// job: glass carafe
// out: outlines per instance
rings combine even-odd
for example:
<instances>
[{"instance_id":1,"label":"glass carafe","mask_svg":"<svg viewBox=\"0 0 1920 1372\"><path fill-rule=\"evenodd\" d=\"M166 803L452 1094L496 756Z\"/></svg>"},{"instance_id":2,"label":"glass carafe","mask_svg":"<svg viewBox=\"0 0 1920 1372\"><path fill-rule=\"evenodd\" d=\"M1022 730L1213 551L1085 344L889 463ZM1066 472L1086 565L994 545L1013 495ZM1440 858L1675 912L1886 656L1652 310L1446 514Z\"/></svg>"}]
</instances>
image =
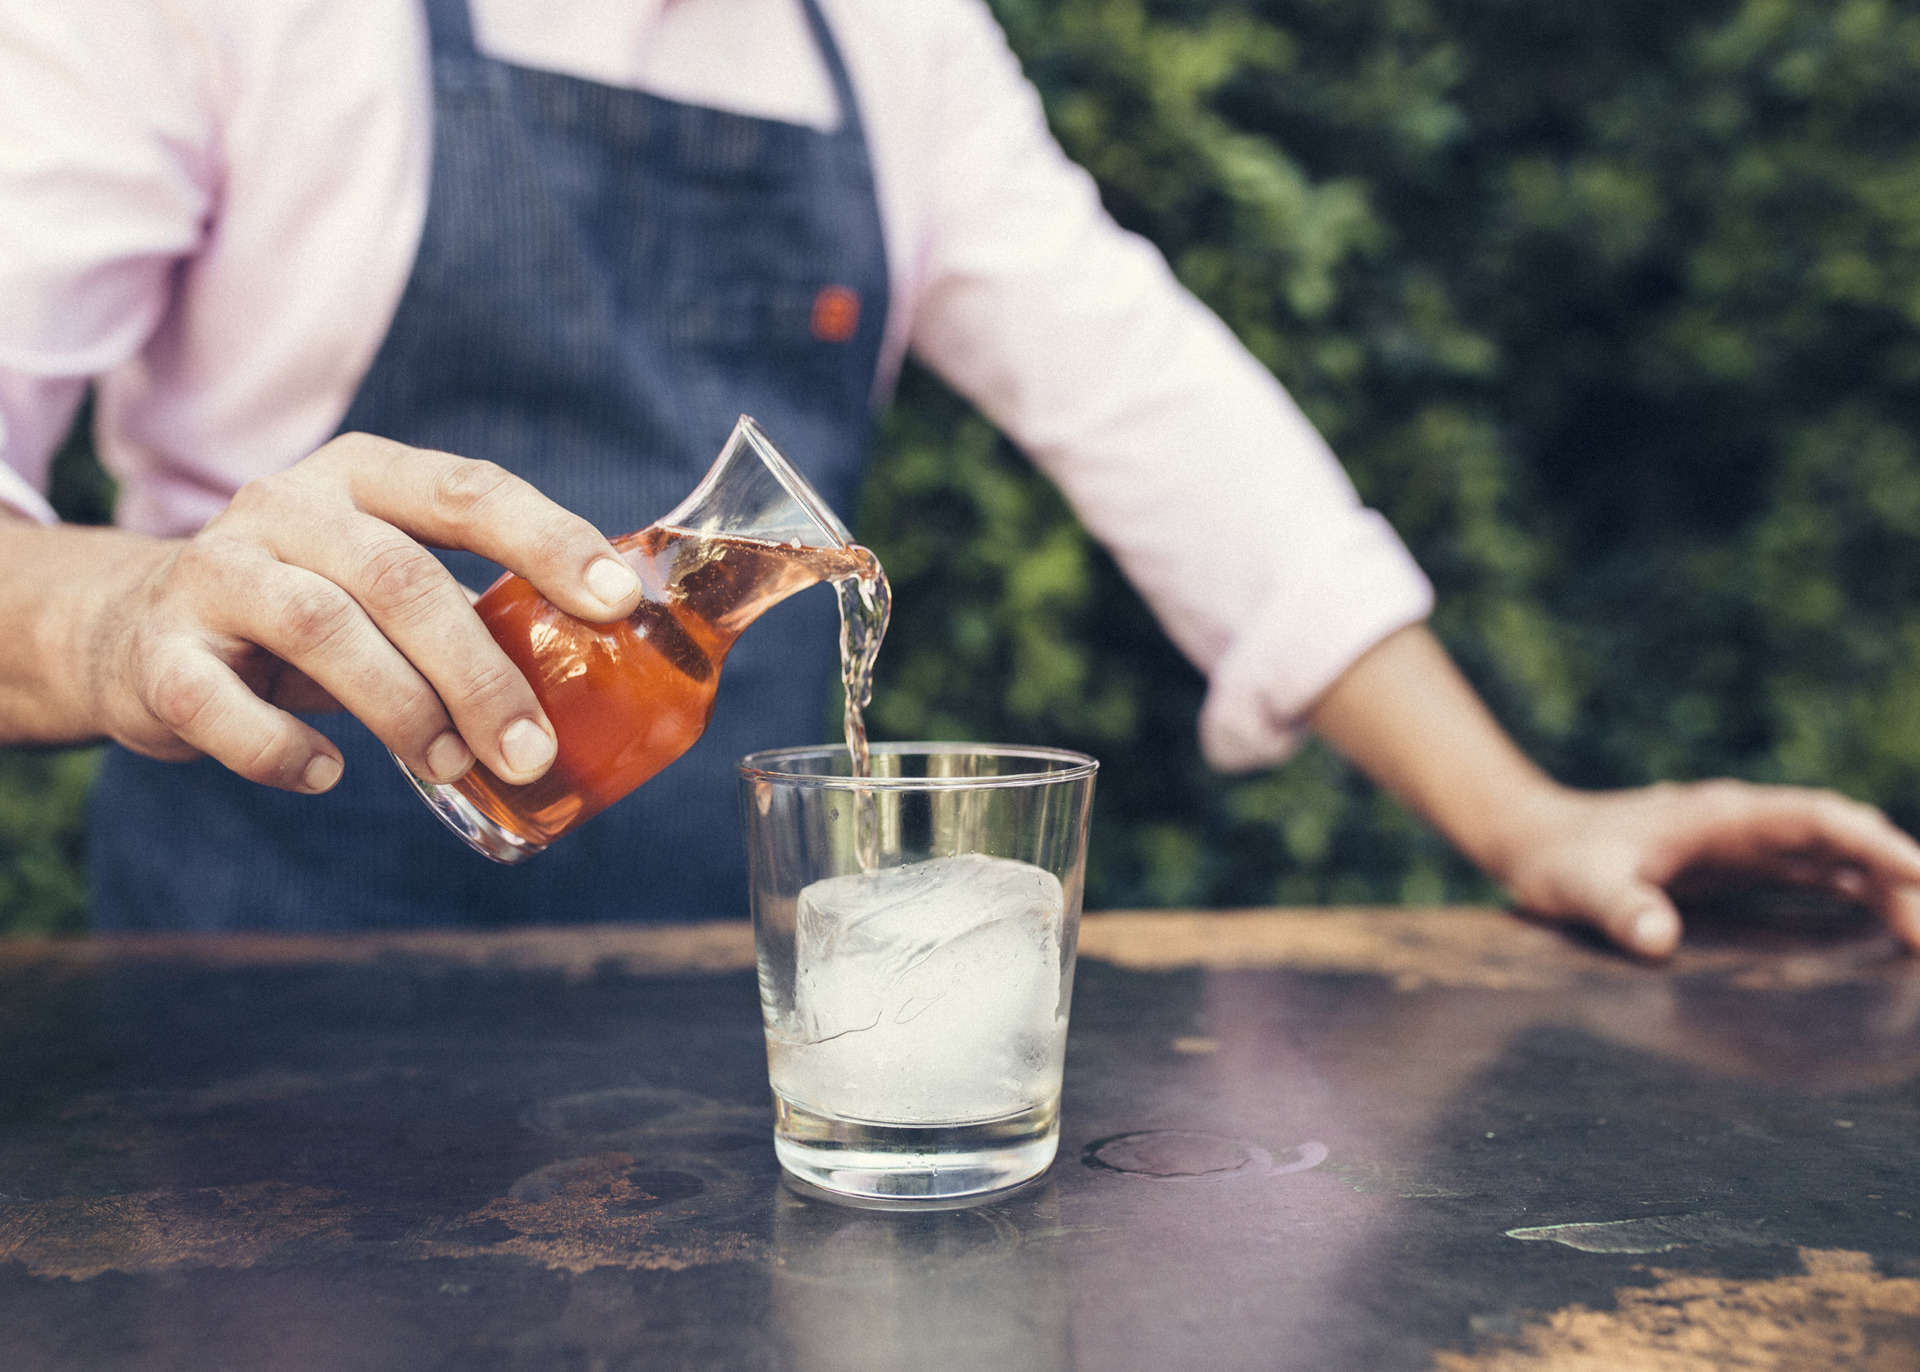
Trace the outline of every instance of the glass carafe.
<instances>
[{"instance_id":1,"label":"glass carafe","mask_svg":"<svg viewBox=\"0 0 1920 1372\"><path fill-rule=\"evenodd\" d=\"M502 576L479 598L474 609L532 686L557 735L558 755L546 775L524 786L508 785L480 763L454 784L429 783L401 768L435 813L470 847L502 864L523 861L657 774L696 742L710 719L723 660L740 633L770 606L822 580L841 585L843 669L851 654L869 666L886 619L885 583L876 562L750 418L742 416L714 465L686 501L648 527L613 541L643 583L643 599L632 616L610 625L585 622L561 611L518 575Z\"/></svg>"}]
</instances>

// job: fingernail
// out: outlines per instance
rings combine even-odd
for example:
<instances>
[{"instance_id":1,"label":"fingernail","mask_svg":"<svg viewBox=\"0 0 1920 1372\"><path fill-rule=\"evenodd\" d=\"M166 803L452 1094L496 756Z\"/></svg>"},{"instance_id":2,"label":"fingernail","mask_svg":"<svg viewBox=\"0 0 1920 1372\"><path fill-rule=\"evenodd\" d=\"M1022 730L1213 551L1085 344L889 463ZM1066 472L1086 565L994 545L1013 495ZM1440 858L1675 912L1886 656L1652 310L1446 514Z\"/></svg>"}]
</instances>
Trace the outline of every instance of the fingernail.
<instances>
[{"instance_id":1,"label":"fingernail","mask_svg":"<svg viewBox=\"0 0 1920 1372\"><path fill-rule=\"evenodd\" d=\"M1648 909L1641 912L1635 917L1632 927L1632 940L1637 947L1648 949L1664 949L1677 934L1674 917L1668 912L1658 909Z\"/></svg>"},{"instance_id":2,"label":"fingernail","mask_svg":"<svg viewBox=\"0 0 1920 1372\"><path fill-rule=\"evenodd\" d=\"M640 587L638 577L631 567L623 561L615 558L601 557L594 561L587 570L585 580L593 594L611 609L623 603Z\"/></svg>"},{"instance_id":3,"label":"fingernail","mask_svg":"<svg viewBox=\"0 0 1920 1372\"><path fill-rule=\"evenodd\" d=\"M343 764L330 755L321 754L313 756L302 773L302 784L309 791L315 793L325 792L334 786L342 774Z\"/></svg>"},{"instance_id":4,"label":"fingernail","mask_svg":"<svg viewBox=\"0 0 1920 1372\"><path fill-rule=\"evenodd\" d=\"M512 723L502 734L501 749L507 763L517 773L529 773L541 769L553 759L556 750L553 739L532 720L523 718Z\"/></svg>"},{"instance_id":5,"label":"fingernail","mask_svg":"<svg viewBox=\"0 0 1920 1372\"><path fill-rule=\"evenodd\" d=\"M475 759L461 737L456 732L448 731L439 736L429 747L426 758L431 780L444 784L457 780L469 769Z\"/></svg>"}]
</instances>

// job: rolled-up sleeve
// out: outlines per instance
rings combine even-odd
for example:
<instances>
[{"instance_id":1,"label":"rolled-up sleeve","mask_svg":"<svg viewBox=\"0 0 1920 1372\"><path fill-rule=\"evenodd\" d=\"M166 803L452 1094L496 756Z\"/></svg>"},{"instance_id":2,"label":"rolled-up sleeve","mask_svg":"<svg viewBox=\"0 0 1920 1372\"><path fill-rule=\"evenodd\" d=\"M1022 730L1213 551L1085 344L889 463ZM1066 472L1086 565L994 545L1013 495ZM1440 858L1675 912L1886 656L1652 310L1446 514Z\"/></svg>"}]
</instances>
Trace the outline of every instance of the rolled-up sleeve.
<instances>
[{"instance_id":1,"label":"rolled-up sleeve","mask_svg":"<svg viewBox=\"0 0 1920 1372\"><path fill-rule=\"evenodd\" d=\"M44 499L50 459L73 419L89 379L125 362L146 342L167 307L177 265L200 241L212 203L217 172L210 159L209 102L200 86L204 54L189 31L171 25L165 8L104 3L100 0L0 0L0 504L38 521L55 517Z\"/></svg>"},{"instance_id":2,"label":"rolled-up sleeve","mask_svg":"<svg viewBox=\"0 0 1920 1372\"><path fill-rule=\"evenodd\" d=\"M1215 316L1181 287L1156 249L1109 220L1090 177L1066 158L1047 130L1039 102L984 8L966 3L946 33L933 151L924 168L932 208L916 251L919 294L910 343L918 355L968 397L1061 485L1089 530L1109 548L1180 649L1210 679L1200 733L1207 760L1225 770L1249 769L1281 760L1298 744L1304 714L1350 664L1380 639L1430 613L1432 588L1386 520L1364 506L1334 456L1285 391Z\"/></svg>"}]
</instances>

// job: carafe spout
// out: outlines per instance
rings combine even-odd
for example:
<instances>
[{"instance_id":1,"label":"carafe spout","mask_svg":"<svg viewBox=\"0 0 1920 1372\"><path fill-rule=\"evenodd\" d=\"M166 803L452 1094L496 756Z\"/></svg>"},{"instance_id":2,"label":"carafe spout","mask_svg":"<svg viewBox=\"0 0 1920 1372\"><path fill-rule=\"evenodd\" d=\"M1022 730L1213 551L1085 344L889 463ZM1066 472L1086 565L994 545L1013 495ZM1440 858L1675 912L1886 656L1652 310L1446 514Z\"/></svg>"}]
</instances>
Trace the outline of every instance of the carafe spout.
<instances>
[{"instance_id":1,"label":"carafe spout","mask_svg":"<svg viewBox=\"0 0 1920 1372\"><path fill-rule=\"evenodd\" d=\"M750 417L742 414L718 458L694 491L658 523L709 537L743 538L801 548L850 548L855 545L850 531Z\"/></svg>"}]
</instances>

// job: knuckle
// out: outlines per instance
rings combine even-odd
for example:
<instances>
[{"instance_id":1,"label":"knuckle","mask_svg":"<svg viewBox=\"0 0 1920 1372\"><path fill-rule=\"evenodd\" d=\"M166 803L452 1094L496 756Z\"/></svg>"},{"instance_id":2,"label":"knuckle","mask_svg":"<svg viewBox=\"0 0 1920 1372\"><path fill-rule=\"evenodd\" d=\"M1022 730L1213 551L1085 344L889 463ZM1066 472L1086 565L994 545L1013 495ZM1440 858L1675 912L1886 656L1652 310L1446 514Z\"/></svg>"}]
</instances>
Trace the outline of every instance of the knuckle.
<instances>
[{"instance_id":1,"label":"knuckle","mask_svg":"<svg viewBox=\"0 0 1920 1372\"><path fill-rule=\"evenodd\" d=\"M390 732L398 742L398 750L409 754L424 763L426 750L452 723L439 696L428 687L406 693L397 704L389 724Z\"/></svg>"},{"instance_id":2,"label":"knuckle","mask_svg":"<svg viewBox=\"0 0 1920 1372\"><path fill-rule=\"evenodd\" d=\"M294 480L287 472L280 472L256 478L245 483L232 496L223 515L249 518L258 515L269 514L281 508L285 503Z\"/></svg>"},{"instance_id":3,"label":"knuckle","mask_svg":"<svg viewBox=\"0 0 1920 1372\"><path fill-rule=\"evenodd\" d=\"M1694 783L1684 792L1690 801L1705 808L1720 819L1735 819L1750 811L1756 799L1755 789L1746 783L1735 779L1719 778Z\"/></svg>"},{"instance_id":4,"label":"knuckle","mask_svg":"<svg viewBox=\"0 0 1920 1372\"><path fill-rule=\"evenodd\" d=\"M144 649L140 671L145 684L142 693L149 709L162 724L177 734L191 734L214 707L218 692L218 680L188 653L163 648Z\"/></svg>"},{"instance_id":5,"label":"knuckle","mask_svg":"<svg viewBox=\"0 0 1920 1372\"><path fill-rule=\"evenodd\" d=\"M390 613L406 614L433 600L443 588L449 576L438 561L417 544L405 539L383 540L370 550L362 561L369 601Z\"/></svg>"},{"instance_id":6,"label":"knuckle","mask_svg":"<svg viewBox=\"0 0 1920 1372\"><path fill-rule=\"evenodd\" d=\"M225 508L215 522L228 520L236 516L243 516L258 512L274 503L273 489L270 484L276 478L266 477L247 481L230 497Z\"/></svg>"},{"instance_id":7,"label":"knuckle","mask_svg":"<svg viewBox=\"0 0 1920 1372\"><path fill-rule=\"evenodd\" d=\"M254 741L248 751L226 763L229 769L251 781L287 789L297 788L311 754L286 730L269 730Z\"/></svg>"},{"instance_id":8,"label":"knuckle","mask_svg":"<svg viewBox=\"0 0 1920 1372\"><path fill-rule=\"evenodd\" d=\"M297 589L280 606L276 618L280 636L289 651L297 658L323 651L351 628L355 615L355 608L350 598L331 582Z\"/></svg>"},{"instance_id":9,"label":"knuckle","mask_svg":"<svg viewBox=\"0 0 1920 1372\"><path fill-rule=\"evenodd\" d=\"M1850 806L1846 798L1830 789L1809 789L1804 794L1805 802L1813 812L1824 818L1838 817L1846 813Z\"/></svg>"},{"instance_id":10,"label":"knuckle","mask_svg":"<svg viewBox=\"0 0 1920 1372\"><path fill-rule=\"evenodd\" d=\"M1844 794L1839 794L1838 799L1850 813L1862 818L1875 817L1881 817L1883 812L1875 805Z\"/></svg>"},{"instance_id":11,"label":"knuckle","mask_svg":"<svg viewBox=\"0 0 1920 1372\"><path fill-rule=\"evenodd\" d=\"M497 654L472 665L455 692L456 698L469 707L483 709L506 703L518 703L517 696L531 692L522 675L509 659Z\"/></svg>"},{"instance_id":12,"label":"knuckle","mask_svg":"<svg viewBox=\"0 0 1920 1372\"><path fill-rule=\"evenodd\" d=\"M371 434L356 430L337 435L305 458L297 467L309 470L335 468L375 454L384 441Z\"/></svg>"},{"instance_id":13,"label":"knuckle","mask_svg":"<svg viewBox=\"0 0 1920 1372\"><path fill-rule=\"evenodd\" d=\"M461 525L473 522L486 507L510 487L515 479L506 470L489 461L470 459L454 459L441 466L433 481L430 496L436 515L450 523Z\"/></svg>"},{"instance_id":14,"label":"knuckle","mask_svg":"<svg viewBox=\"0 0 1920 1372\"><path fill-rule=\"evenodd\" d=\"M576 515L562 512L556 518L544 524L535 538L534 549L535 555L544 561L571 564L578 561L584 548L599 545L602 541L599 531L588 521Z\"/></svg>"},{"instance_id":15,"label":"knuckle","mask_svg":"<svg viewBox=\"0 0 1920 1372\"><path fill-rule=\"evenodd\" d=\"M1836 791L1824 790L1817 794L1817 802L1825 819L1837 826L1841 825L1850 826L1872 818L1878 813L1875 809Z\"/></svg>"},{"instance_id":16,"label":"knuckle","mask_svg":"<svg viewBox=\"0 0 1920 1372\"><path fill-rule=\"evenodd\" d=\"M175 556L170 570L176 575L198 580L224 569L229 553L226 541L204 531L183 545Z\"/></svg>"},{"instance_id":17,"label":"knuckle","mask_svg":"<svg viewBox=\"0 0 1920 1372\"><path fill-rule=\"evenodd\" d=\"M240 565L248 560L242 541L223 536L210 528L190 540L179 549L169 569L169 582L200 587L216 587L224 584Z\"/></svg>"}]
</instances>

